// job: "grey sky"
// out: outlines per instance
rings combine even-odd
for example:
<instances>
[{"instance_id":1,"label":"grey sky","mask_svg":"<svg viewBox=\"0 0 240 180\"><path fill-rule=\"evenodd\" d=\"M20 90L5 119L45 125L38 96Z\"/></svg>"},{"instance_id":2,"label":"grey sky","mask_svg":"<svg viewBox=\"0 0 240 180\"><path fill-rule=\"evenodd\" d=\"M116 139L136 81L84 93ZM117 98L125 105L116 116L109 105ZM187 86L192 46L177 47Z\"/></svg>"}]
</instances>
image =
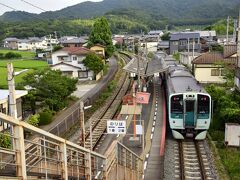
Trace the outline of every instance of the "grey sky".
<instances>
[{"instance_id":1,"label":"grey sky","mask_svg":"<svg viewBox=\"0 0 240 180\"><path fill-rule=\"evenodd\" d=\"M82 2L87 1L87 0L24 0L26 1L45 10L49 11L52 10L52 11L61 9L65 7L74 5ZM33 13L41 13L42 11L29 5L21 0L0 0L0 3L7 5L18 10L25 11ZM0 15L7 11L12 11L12 10L0 4ZM100 0L88 0L89 1L102 1Z\"/></svg>"}]
</instances>

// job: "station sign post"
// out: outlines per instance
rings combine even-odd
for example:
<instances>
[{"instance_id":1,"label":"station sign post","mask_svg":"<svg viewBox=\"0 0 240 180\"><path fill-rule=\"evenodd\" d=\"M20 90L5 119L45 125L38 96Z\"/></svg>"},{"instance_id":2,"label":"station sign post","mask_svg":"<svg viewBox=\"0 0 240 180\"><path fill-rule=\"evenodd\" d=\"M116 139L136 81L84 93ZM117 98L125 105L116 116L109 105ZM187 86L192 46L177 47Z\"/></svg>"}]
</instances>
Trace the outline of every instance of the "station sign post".
<instances>
[{"instance_id":1,"label":"station sign post","mask_svg":"<svg viewBox=\"0 0 240 180\"><path fill-rule=\"evenodd\" d=\"M107 123L107 133L110 134L126 134L126 121L122 120L108 120Z\"/></svg>"}]
</instances>

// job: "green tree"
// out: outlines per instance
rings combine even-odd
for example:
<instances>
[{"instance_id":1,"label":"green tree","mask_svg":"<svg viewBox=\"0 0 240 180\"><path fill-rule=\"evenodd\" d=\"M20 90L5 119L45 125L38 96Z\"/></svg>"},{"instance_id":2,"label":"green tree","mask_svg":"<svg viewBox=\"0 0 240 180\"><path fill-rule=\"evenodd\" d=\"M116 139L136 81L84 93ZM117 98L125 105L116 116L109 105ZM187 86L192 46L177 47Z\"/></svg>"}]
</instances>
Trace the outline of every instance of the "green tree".
<instances>
[{"instance_id":1,"label":"green tree","mask_svg":"<svg viewBox=\"0 0 240 180\"><path fill-rule=\"evenodd\" d=\"M164 34L161 38L161 40L166 41L170 40L170 32L166 32L168 33L164 33Z\"/></svg>"},{"instance_id":2,"label":"green tree","mask_svg":"<svg viewBox=\"0 0 240 180\"><path fill-rule=\"evenodd\" d=\"M38 127L40 115L38 114L34 114L36 115L32 115L27 121L27 123L36 127Z\"/></svg>"},{"instance_id":3,"label":"green tree","mask_svg":"<svg viewBox=\"0 0 240 180\"><path fill-rule=\"evenodd\" d=\"M94 72L96 74L100 72L102 69L103 71L104 65L103 60L98 56L96 54L92 54L92 52L90 55L89 53L83 61L84 65Z\"/></svg>"},{"instance_id":4,"label":"green tree","mask_svg":"<svg viewBox=\"0 0 240 180\"><path fill-rule=\"evenodd\" d=\"M109 58L112 54L114 51L114 47L112 43L112 33L111 33L109 25L106 18L104 17L100 17L102 18L97 19L94 24L90 35L89 37L88 46L92 46L95 44L100 44L105 46L106 54L106 58Z\"/></svg>"},{"instance_id":5,"label":"green tree","mask_svg":"<svg viewBox=\"0 0 240 180\"><path fill-rule=\"evenodd\" d=\"M24 82L22 83L25 85L29 85L33 89L28 93L35 97L30 99L36 103L36 102L40 102L40 105L42 102L42 105L47 106L52 110L57 111L61 109L67 105L67 99L72 93L76 88L77 79L75 79L62 75L61 71L47 70L38 70L28 74L23 78Z\"/></svg>"}]
</instances>

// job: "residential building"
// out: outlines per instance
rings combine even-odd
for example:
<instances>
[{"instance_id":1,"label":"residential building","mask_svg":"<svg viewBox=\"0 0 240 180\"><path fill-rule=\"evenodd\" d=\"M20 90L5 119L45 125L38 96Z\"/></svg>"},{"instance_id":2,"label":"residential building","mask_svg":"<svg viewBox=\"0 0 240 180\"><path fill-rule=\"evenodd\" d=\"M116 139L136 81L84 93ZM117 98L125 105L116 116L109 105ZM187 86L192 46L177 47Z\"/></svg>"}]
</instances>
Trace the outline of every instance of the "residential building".
<instances>
[{"instance_id":1,"label":"residential building","mask_svg":"<svg viewBox=\"0 0 240 180\"><path fill-rule=\"evenodd\" d=\"M186 66L190 69L192 69L192 63L193 59L194 59L200 55L200 53L194 52L196 53L190 52L180 52L179 55L179 59L180 63Z\"/></svg>"},{"instance_id":2,"label":"residential building","mask_svg":"<svg viewBox=\"0 0 240 180\"><path fill-rule=\"evenodd\" d=\"M14 37L11 37L9 38L4 39L4 45L3 43L4 48L13 49L13 50L18 49L18 40L20 40Z\"/></svg>"},{"instance_id":3,"label":"residential building","mask_svg":"<svg viewBox=\"0 0 240 180\"><path fill-rule=\"evenodd\" d=\"M236 45L234 46L230 45L226 45L224 48L224 53L218 52L211 52L205 53L199 56L192 61L194 75L197 81L201 83L223 83L225 82L224 75L224 66L226 65L234 69L237 63L236 52Z\"/></svg>"},{"instance_id":4,"label":"residential building","mask_svg":"<svg viewBox=\"0 0 240 180\"><path fill-rule=\"evenodd\" d=\"M29 40L27 39L20 39L18 42L18 48L17 49L21 51L24 51L31 50L32 47Z\"/></svg>"},{"instance_id":5,"label":"residential building","mask_svg":"<svg viewBox=\"0 0 240 180\"><path fill-rule=\"evenodd\" d=\"M144 36L141 42L141 46L142 48L147 50L149 52L157 52L158 46L159 40L160 42L160 37L157 35L147 35L145 36Z\"/></svg>"},{"instance_id":6,"label":"residential building","mask_svg":"<svg viewBox=\"0 0 240 180\"><path fill-rule=\"evenodd\" d=\"M81 37L77 37L75 38L69 39L61 42L61 44L65 47L80 47L84 46L87 42L86 36L85 38Z\"/></svg>"},{"instance_id":7,"label":"residential building","mask_svg":"<svg viewBox=\"0 0 240 180\"><path fill-rule=\"evenodd\" d=\"M171 55L176 53L179 52L185 52L190 51L199 52L200 54L201 50L200 35L199 33L189 32L181 32L179 33L174 33L170 35L170 53Z\"/></svg>"},{"instance_id":8,"label":"residential building","mask_svg":"<svg viewBox=\"0 0 240 180\"><path fill-rule=\"evenodd\" d=\"M194 31L194 33L199 33L200 34L200 38L205 40L208 41L216 41L217 39L217 35L215 30L210 30L212 31Z\"/></svg>"},{"instance_id":9,"label":"residential building","mask_svg":"<svg viewBox=\"0 0 240 180\"><path fill-rule=\"evenodd\" d=\"M159 51L163 51L168 54L169 54L169 41L160 41L157 46L157 50Z\"/></svg>"},{"instance_id":10,"label":"residential building","mask_svg":"<svg viewBox=\"0 0 240 180\"><path fill-rule=\"evenodd\" d=\"M94 52L99 56L104 59L105 57L105 46L104 46L100 44L97 44L93 46L89 49Z\"/></svg>"},{"instance_id":11,"label":"residential building","mask_svg":"<svg viewBox=\"0 0 240 180\"><path fill-rule=\"evenodd\" d=\"M53 53L52 54L52 62L51 69L56 70L58 69L59 70L63 72L63 74L65 74L75 78L82 79L89 79L91 80L95 78L93 71L88 70L84 65L82 61L85 59L86 55L90 53L95 53L89 49L82 47L65 47Z\"/></svg>"},{"instance_id":12,"label":"residential building","mask_svg":"<svg viewBox=\"0 0 240 180\"><path fill-rule=\"evenodd\" d=\"M4 114L9 114L9 104L8 100L9 96L9 91L7 90L2 90L1 88L0 93L0 112ZM25 96L29 92L22 90L16 90L16 98L17 114L17 118L20 120L22 120L22 102L21 97ZM9 128L8 124L4 123L1 120L0 123L0 130L1 132L4 128L5 129Z\"/></svg>"},{"instance_id":13,"label":"residential building","mask_svg":"<svg viewBox=\"0 0 240 180\"><path fill-rule=\"evenodd\" d=\"M159 38L164 34L163 31L159 30L152 30L148 32L148 35L153 36L159 36Z\"/></svg>"}]
</instances>

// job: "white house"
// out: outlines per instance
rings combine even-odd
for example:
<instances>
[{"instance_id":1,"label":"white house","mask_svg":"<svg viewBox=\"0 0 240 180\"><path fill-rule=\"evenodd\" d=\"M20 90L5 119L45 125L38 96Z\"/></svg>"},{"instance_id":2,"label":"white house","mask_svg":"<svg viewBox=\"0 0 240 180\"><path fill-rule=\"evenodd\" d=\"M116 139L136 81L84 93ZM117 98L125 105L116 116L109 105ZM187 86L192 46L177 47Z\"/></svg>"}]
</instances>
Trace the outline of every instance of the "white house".
<instances>
[{"instance_id":1,"label":"white house","mask_svg":"<svg viewBox=\"0 0 240 180\"><path fill-rule=\"evenodd\" d=\"M88 70L84 65L82 61L85 59L86 55L90 53L94 53L92 51L86 48L82 47L72 47L70 48L68 47L61 48L63 49L57 51L52 54L52 63L51 68L55 70L57 70L57 69L61 71L65 74L75 78L82 79L90 79L90 80L94 79L94 75L93 71Z\"/></svg>"},{"instance_id":2,"label":"white house","mask_svg":"<svg viewBox=\"0 0 240 180\"><path fill-rule=\"evenodd\" d=\"M163 31L159 30L152 30L148 32L148 35L153 36L159 36L159 38L164 35Z\"/></svg>"},{"instance_id":3,"label":"white house","mask_svg":"<svg viewBox=\"0 0 240 180\"><path fill-rule=\"evenodd\" d=\"M18 42L18 50L22 51L20 50L24 51L31 50L32 47L31 44L30 44L28 39L20 39Z\"/></svg>"},{"instance_id":4,"label":"white house","mask_svg":"<svg viewBox=\"0 0 240 180\"><path fill-rule=\"evenodd\" d=\"M146 48L148 52L157 52L158 46L158 45L160 38L158 35L146 35L141 43L141 46L144 50Z\"/></svg>"}]
</instances>

